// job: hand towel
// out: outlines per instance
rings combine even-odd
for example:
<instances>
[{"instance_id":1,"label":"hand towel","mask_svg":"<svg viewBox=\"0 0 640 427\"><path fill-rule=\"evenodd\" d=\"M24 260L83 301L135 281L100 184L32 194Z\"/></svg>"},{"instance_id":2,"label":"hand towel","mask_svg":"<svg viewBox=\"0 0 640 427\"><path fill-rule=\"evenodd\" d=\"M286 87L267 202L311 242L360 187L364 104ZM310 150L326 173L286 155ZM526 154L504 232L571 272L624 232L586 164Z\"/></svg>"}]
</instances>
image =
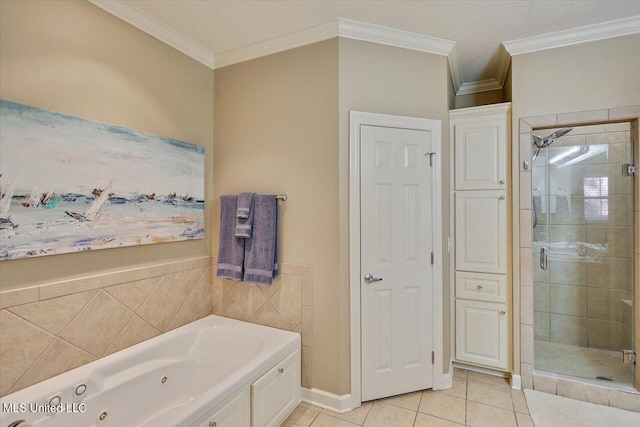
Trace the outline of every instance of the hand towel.
<instances>
[{"instance_id":1,"label":"hand towel","mask_svg":"<svg viewBox=\"0 0 640 427\"><path fill-rule=\"evenodd\" d=\"M250 239L246 239L245 250L244 282L267 285L271 285L273 278L277 277L278 273L277 252L277 200L275 195L256 195L254 198L254 222L252 235Z\"/></svg>"},{"instance_id":2,"label":"hand towel","mask_svg":"<svg viewBox=\"0 0 640 427\"><path fill-rule=\"evenodd\" d=\"M235 237L235 232L237 201L237 195L222 195L221 200L220 229L218 256L218 260L216 276L237 281L243 279L243 269L245 246L245 239L239 239Z\"/></svg>"},{"instance_id":3,"label":"hand towel","mask_svg":"<svg viewBox=\"0 0 640 427\"><path fill-rule=\"evenodd\" d=\"M254 216L254 210L253 208L255 193L242 193L238 196L237 203L235 233L235 237L242 238L251 238Z\"/></svg>"}]
</instances>

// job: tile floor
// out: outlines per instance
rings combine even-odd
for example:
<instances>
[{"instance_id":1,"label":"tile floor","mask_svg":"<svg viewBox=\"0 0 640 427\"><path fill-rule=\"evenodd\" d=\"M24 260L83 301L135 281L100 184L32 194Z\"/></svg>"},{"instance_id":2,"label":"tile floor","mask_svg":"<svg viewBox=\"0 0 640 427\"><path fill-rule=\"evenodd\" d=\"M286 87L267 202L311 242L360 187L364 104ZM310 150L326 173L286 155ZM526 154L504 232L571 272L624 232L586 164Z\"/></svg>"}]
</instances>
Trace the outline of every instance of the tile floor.
<instances>
[{"instance_id":1,"label":"tile floor","mask_svg":"<svg viewBox=\"0 0 640 427\"><path fill-rule=\"evenodd\" d=\"M613 351L569 345L539 340L535 340L534 347L535 368L551 372L592 379L602 379L606 378L614 382L632 385L634 381L634 365L628 364L623 364L621 351Z\"/></svg>"},{"instance_id":2,"label":"tile floor","mask_svg":"<svg viewBox=\"0 0 640 427\"><path fill-rule=\"evenodd\" d=\"M344 414L340 414L305 403L300 404L282 425L284 427L342 427L365 426L396 427L453 427L457 426L488 427L533 427L523 392L511 389L506 379L459 369L455 369L452 389L435 392L430 390L421 391L365 403L355 410Z\"/></svg>"}]
</instances>

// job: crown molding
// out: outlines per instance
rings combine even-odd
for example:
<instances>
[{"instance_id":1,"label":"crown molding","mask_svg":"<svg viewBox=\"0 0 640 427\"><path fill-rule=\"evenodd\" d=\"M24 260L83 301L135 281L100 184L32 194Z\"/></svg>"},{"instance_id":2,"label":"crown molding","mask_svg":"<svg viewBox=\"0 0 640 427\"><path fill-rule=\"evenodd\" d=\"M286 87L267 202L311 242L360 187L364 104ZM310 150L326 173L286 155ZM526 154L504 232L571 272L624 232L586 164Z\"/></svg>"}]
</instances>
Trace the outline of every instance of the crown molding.
<instances>
[{"instance_id":1,"label":"crown molding","mask_svg":"<svg viewBox=\"0 0 640 427\"><path fill-rule=\"evenodd\" d=\"M220 53L215 55L216 68L219 68L318 42L337 37L341 37L391 46L428 53L447 56L455 45L454 41L362 22L343 18L339 18L330 22L312 27L283 36L264 41L258 42Z\"/></svg>"},{"instance_id":2,"label":"crown molding","mask_svg":"<svg viewBox=\"0 0 640 427\"><path fill-rule=\"evenodd\" d=\"M295 48L330 39L338 36L338 22L334 20L330 22L312 27L283 36L250 44L234 49L219 53L215 55L215 69L242 62L273 54Z\"/></svg>"},{"instance_id":3,"label":"crown molding","mask_svg":"<svg viewBox=\"0 0 640 427\"><path fill-rule=\"evenodd\" d=\"M338 18L338 36L351 39L375 43L444 56L448 56L456 45L455 41L397 29L343 18Z\"/></svg>"},{"instance_id":4,"label":"crown molding","mask_svg":"<svg viewBox=\"0 0 640 427\"><path fill-rule=\"evenodd\" d=\"M516 40L503 42L503 45L508 52L512 56L546 50L561 47L618 37L628 35L640 33L640 15L626 18L555 32L540 35Z\"/></svg>"},{"instance_id":5,"label":"crown molding","mask_svg":"<svg viewBox=\"0 0 640 427\"><path fill-rule=\"evenodd\" d=\"M214 57L213 53L186 37L146 14L120 0L89 0L89 2L111 14L119 18L168 45L210 68L214 69Z\"/></svg>"}]
</instances>

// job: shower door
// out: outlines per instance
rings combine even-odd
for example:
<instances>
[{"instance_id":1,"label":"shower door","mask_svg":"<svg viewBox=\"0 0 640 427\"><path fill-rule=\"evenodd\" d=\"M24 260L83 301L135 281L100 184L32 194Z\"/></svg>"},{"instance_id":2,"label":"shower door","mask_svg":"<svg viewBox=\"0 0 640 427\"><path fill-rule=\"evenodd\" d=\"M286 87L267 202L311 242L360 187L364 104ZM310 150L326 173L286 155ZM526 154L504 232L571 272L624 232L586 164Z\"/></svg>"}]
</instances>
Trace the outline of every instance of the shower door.
<instances>
[{"instance_id":1,"label":"shower door","mask_svg":"<svg viewBox=\"0 0 640 427\"><path fill-rule=\"evenodd\" d=\"M633 162L628 123L618 124L576 127L567 135L557 139L547 148L542 148L532 166L532 206L534 278L534 368L575 376L633 384L633 364L623 364L622 350L633 348L633 253L634 249L633 206L633 178L623 174L623 165ZM557 129L536 131L544 137Z\"/></svg>"}]
</instances>

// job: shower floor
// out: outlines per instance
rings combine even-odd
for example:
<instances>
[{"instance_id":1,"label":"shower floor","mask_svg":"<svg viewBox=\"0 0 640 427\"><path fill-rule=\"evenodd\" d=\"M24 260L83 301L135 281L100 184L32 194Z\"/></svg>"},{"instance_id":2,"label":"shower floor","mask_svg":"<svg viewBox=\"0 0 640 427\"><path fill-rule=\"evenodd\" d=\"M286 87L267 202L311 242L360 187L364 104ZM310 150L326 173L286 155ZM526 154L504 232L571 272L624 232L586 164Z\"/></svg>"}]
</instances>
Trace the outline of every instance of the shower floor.
<instances>
[{"instance_id":1,"label":"shower floor","mask_svg":"<svg viewBox=\"0 0 640 427\"><path fill-rule=\"evenodd\" d=\"M535 368L542 370L579 377L593 379L602 379L606 378L614 382L629 384L633 384L634 380L633 365L622 363L622 352L583 347L545 341L535 340L534 351Z\"/></svg>"}]
</instances>

